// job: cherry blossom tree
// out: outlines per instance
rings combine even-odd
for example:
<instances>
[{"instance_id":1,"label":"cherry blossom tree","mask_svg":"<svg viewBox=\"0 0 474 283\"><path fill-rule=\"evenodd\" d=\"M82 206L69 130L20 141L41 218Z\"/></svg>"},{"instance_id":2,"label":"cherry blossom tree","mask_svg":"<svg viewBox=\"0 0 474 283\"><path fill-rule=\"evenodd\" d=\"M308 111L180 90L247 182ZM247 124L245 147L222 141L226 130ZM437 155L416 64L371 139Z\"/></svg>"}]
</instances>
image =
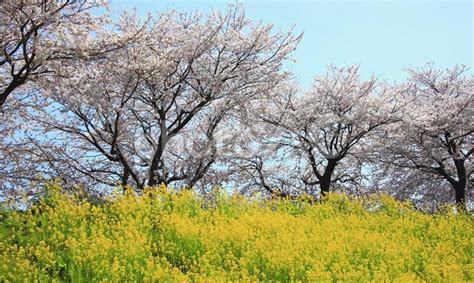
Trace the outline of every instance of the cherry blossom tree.
<instances>
[{"instance_id":1,"label":"cherry blossom tree","mask_svg":"<svg viewBox=\"0 0 474 283\"><path fill-rule=\"evenodd\" d=\"M50 105L48 84L59 83L60 79L65 79L86 61L102 61L107 53L121 48L140 35L140 28L124 30L117 30L104 11L108 10L107 1L82 0L78 1L42 1L26 0L12 1L0 1L0 181L0 189L9 191L13 188L19 192L22 188L33 187L30 182L44 179L50 172L68 171L68 167L52 168L54 158L43 150L54 147L49 143L50 137L41 132L30 117L46 109ZM41 139L41 144L35 141Z\"/></svg>"},{"instance_id":2,"label":"cherry blossom tree","mask_svg":"<svg viewBox=\"0 0 474 283\"><path fill-rule=\"evenodd\" d=\"M406 105L402 121L393 125L387 133L378 138L378 153L374 158L384 166L382 186L392 187L392 191L402 192L411 198L428 200L447 201L454 199L458 205L464 205L466 201L466 195L472 194L473 186L473 161L472 157L474 150L474 83L473 76L468 74L468 70L466 66L459 65L447 70L437 70L432 63L422 68L409 70L410 76L408 83L403 86L402 96Z\"/></svg>"},{"instance_id":3,"label":"cherry blossom tree","mask_svg":"<svg viewBox=\"0 0 474 283\"><path fill-rule=\"evenodd\" d=\"M260 115L260 119L270 125L281 129L272 139L279 147L289 150L285 158L293 160L294 168L293 175L301 181L305 192L316 195L315 186L319 187L319 191L323 196L332 189L343 188L350 184L359 189L363 176L364 153L371 143L368 137L386 125L397 121L398 105L391 100L389 88L377 84L374 77L367 80L361 80L357 66L352 66L345 68L330 67L325 76L316 77L312 89L302 94L292 88L279 93L273 101L268 104L267 111Z\"/></svg>"},{"instance_id":4,"label":"cherry blossom tree","mask_svg":"<svg viewBox=\"0 0 474 283\"><path fill-rule=\"evenodd\" d=\"M154 186L161 183L192 186L205 177L210 178L221 153L232 144L232 140L225 139L225 133L221 125L231 123L233 112L242 101L251 100L268 92L289 75L282 70L282 65L301 38L291 33L273 32L271 25L253 23L245 18L242 7L230 7L226 13L215 12L206 17L198 13L190 14L174 12L161 13L149 20L145 32L130 45L109 53L101 60L88 61L77 65L74 72L62 79L55 78L48 85L48 90L55 104L45 109L42 114L31 117L48 134L55 135L57 144L48 146L55 167L74 168L74 180L82 179L99 184L114 185L119 181L123 184L130 184L139 189L145 186ZM126 14L119 20L120 30L129 30L139 26L137 17Z\"/></svg>"},{"instance_id":5,"label":"cherry blossom tree","mask_svg":"<svg viewBox=\"0 0 474 283\"><path fill-rule=\"evenodd\" d=\"M0 110L10 95L18 88L42 75L54 73L54 65L62 61L98 55L108 49L116 47L118 37L108 37L102 28L107 22L106 16L93 16L91 10L106 7L106 1L90 1L86 0L76 1L69 0L63 1L51 1L20 0L16 1L0 1Z\"/></svg>"}]
</instances>

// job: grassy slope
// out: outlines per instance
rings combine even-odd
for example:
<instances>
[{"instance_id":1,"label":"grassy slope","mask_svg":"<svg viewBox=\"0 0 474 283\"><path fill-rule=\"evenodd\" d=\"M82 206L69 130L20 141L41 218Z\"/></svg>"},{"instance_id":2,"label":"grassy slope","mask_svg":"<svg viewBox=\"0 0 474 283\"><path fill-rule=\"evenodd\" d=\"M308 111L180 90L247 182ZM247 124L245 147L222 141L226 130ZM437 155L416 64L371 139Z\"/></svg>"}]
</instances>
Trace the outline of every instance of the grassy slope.
<instances>
[{"instance_id":1,"label":"grassy slope","mask_svg":"<svg viewBox=\"0 0 474 283\"><path fill-rule=\"evenodd\" d=\"M333 195L322 203L311 205L302 201L261 201L229 196L216 195L205 203L190 193L168 193L162 188L144 196L117 196L111 201L101 204L92 204L78 197L67 197L58 193L58 188L51 186L47 196L26 212L1 212L0 217L0 281L30 279L49 280L53 278L77 281L108 280L146 280L150 279L173 280L272 280L286 281L290 279L327 281L331 280L388 281L473 281L474 229L472 216L446 212L430 215L412 210L409 205L396 202L388 197L376 196L369 200L348 200L344 195Z\"/></svg>"}]
</instances>

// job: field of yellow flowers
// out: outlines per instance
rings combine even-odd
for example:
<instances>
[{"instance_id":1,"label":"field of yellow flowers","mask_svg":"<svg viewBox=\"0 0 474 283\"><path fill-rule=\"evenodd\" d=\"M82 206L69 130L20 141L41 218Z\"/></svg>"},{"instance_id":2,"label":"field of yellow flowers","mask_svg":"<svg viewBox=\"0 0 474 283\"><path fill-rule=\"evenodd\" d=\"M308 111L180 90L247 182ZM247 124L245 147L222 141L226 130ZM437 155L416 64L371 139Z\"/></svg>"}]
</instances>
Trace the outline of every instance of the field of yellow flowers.
<instances>
[{"instance_id":1,"label":"field of yellow flowers","mask_svg":"<svg viewBox=\"0 0 474 283\"><path fill-rule=\"evenodd\" d=\"M473 218L465 213L453 213L451 209L432 214L415 211L410 205L382 196L350 200L346 195L332 195L323 201L315 204L302 200L265 200L215 193L204 199L188 191L172 192L163 187L150 191L142 196L117 194L106 201L92 203L79 194L72 196L60 193L57 186L49 185L46 196L25 211L11 210L4 208L0 211L0 281L62 280L87 282L98 281L150 281L155 280L178 281L225 281L229 280L248 281L262 280L283 281L396 281L400 282L423 281L474 281L474 231Z\"/></svg>"}]
</instances>

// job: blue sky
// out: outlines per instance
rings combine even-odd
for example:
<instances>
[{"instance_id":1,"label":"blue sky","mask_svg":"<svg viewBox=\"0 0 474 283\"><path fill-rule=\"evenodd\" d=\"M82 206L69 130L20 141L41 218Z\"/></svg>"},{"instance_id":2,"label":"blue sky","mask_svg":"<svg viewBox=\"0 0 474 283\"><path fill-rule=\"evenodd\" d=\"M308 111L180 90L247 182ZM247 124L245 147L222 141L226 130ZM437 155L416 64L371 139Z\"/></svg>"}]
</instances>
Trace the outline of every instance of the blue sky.
<instances>
[{"instance_id":1,"label":"blue sky","mask_svg":"<svg viewBox=\"0 0 474 283\"><path fill-rule=\"evenodd\" d=\"M444 68L457 64L466 64L472 67L473 57L473 1L467 1L340 1L242 1L248 18L274 24L276 29L286 30L294 23L296 32L304 32L304 37L294 54L297 62L290 65L292 70L299 80L302 86L306 87L310 85L314 76L323 73L327 65L332 63L339 66L350 64L360 64L363 75L368 76L373 73L390 82L403 80L407 74L401 69L411 66L421 66L428 62L435 62L437 67ZM203 1L111 0L112 12L135 7L141 15L147 12L164 11L171 9L208 11L212 9L224 9L227 1Z\"/></svg>"}]
</instances>

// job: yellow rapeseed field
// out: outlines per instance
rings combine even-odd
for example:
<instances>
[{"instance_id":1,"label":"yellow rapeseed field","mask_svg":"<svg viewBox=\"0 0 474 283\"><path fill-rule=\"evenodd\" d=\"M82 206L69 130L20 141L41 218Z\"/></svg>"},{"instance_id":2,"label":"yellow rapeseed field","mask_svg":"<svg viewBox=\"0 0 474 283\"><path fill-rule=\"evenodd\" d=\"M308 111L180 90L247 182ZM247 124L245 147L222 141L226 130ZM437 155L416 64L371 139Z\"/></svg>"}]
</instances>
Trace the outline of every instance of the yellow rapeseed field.
<instances>
[{"instance_id":1,"label":"yellow rapeseed field","mask_svg":"<svg viewBox=\"0 0 474 283\"><path fill-rule=\"evenodd\" d=\"M351 199L344 195L331 195L326 199L315 204L302 200L267 200L215 193L203 199L189 191L175 192L162 187L151 190L141 196L132 193L116 194L108 200L92 203L79 194L74 196L63 194L56 185L49 185L46 196L24 212L3 208L0 214L0 281L46 281L59 280L87 282L104 281L253 281L261 280L282 281L345 281L444 282L473 281L474 230L472 216L449 209L433 214L416 211L408 203L401 203L385 196L374 196L363 199Z\"/></svg>"}]
</instances>

